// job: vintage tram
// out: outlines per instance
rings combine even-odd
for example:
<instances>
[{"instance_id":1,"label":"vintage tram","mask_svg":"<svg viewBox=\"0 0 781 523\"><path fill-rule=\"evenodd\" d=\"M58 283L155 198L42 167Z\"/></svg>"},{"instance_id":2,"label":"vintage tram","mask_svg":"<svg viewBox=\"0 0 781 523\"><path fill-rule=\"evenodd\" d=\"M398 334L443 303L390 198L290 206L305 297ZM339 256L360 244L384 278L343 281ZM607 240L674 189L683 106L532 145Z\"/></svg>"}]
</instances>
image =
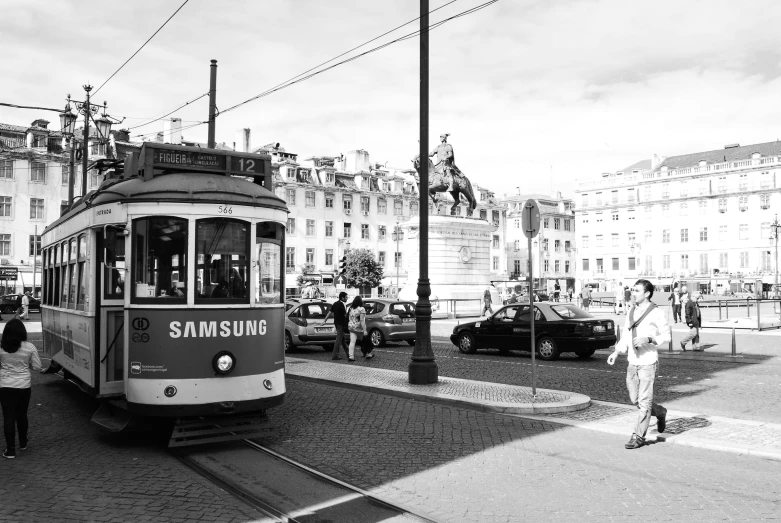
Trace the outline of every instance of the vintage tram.
<instances>
[{"instance_id":1,"label":"vintage tram","mask_svg":"<svg viewBox=\"0 0 781 523\"><path fill-rule=\"evenodd\" d=\"M284 235L287 212L286 203L265 187L271 187L271 165L269 156L146 142L125 159L121 175L109 177L98 188L78 201L43 232L43 294L42 307L43 351L69 378L110 407L112 417L118 408L135 415L182 419L219 416L222 421L234 416L260 413L283 402L285 393L284 368ZM95 417L104 421L108 415L97 412Z\"/></svg>"}]
</instances>

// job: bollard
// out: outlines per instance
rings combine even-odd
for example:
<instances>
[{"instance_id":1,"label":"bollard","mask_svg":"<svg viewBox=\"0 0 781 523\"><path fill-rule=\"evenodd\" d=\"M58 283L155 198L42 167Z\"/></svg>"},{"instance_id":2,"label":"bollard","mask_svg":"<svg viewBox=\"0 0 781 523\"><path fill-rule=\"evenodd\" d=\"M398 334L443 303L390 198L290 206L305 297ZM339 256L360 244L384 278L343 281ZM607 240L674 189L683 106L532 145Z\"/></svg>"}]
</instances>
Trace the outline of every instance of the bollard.
<instances>
[{"instance_id":1,"label":"bollard","mask_svg":"<svg viewBox=\"0 0 781 523\"><path fill-rule=\"evenodd\" d=\"M722 318L721 305L721 300L718 300L719 315L719 319L721 322Z\"/></svg>"},{"instance_id":2,"label":"bollard","mask_svg":"<svg viewBox=\"0 0 781 523\"><path fill-rule=\"evenodd\" d=\"M672 328L671 326L669 331L670 335L670 340L668 346L668 352L671 353L673 352L673 345L672 332Z\"/></svg>"},{"instance_id":3,"label":"bollard","mask_svg":"<svg viewBox=\"0 0 781 523\"><path fill-rule=\"evenodd\" d=\"M731 352L731 356L736 356L736 332L734 326L732 329L732 337Z\"/></svg>"},{"instance_id":4,"label":"bollard","mask_svg":"<svg viewBox=\"0 0 781 523\"><path fill-rule=\"evenodd\" d=\"M760 299L757 299L756 309L757 315L757 328L758 332L761 331L761 319L760 312L761 306Z\"/></svg>"},{"instance_id":5,"label":"bollard","mask_svg":"<svg viewBox=\"0 0 781 523\"><path fill-rule=\"evenodd\" d=\"M746 299L747 305L747 317L750 318L750 299L748 298Z\"/></svg>"}]
</instances>

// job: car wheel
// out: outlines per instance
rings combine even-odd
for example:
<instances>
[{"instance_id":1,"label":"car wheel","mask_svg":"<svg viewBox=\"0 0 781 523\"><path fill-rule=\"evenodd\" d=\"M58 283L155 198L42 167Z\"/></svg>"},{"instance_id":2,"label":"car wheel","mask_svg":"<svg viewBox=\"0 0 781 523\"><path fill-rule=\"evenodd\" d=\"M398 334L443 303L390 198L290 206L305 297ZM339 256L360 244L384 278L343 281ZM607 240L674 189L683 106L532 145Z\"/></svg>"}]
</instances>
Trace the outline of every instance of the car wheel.
<instances>
[{"instance_id":1,"label":"car wheel","mask_svg":"<svg viewBox=\"0 0 781 523\"><path fill-rule=\"evenodd\" d=\"M415 346L416 340L414 339L410 339L412 340L406 340L407 344L411 346Z\"/></svg>"},{"instance_id":2,"label":"car wheel","mask_svg":"<svg viewBox=\"0 0 781 523\"><path fill-rule=\"evenodd\" d=\"M587 359L585 358L590 358L595 353L595 349L588 349L586 350L576 351L576 355L580 358Z\"/></svg>"},{"instance_id":3,"label":"car wheel","mask_svg":"<svg viewBox=\"0 0 781 523\"><path fill-rule=\"evenodd\" d=\"M541 360L548 361L558 360L560 353L554 340L547 336L542 336L537 342L537 353Z\"/></svg>"},{"instance_id":4,"label":"car wheel","mask_svg":"<svg viewBox=\"0 0 781 523\"><path fill-rule=\"evenodd\" d=\"M291 335L288 331L285 331L284 344L285 342L285 353L293 352L294 348L294 347Z\"/></svg>"},{"instance_id":5,"label":"car wheel","mask_svg":"<svg viewBox=\"0 0 781 523\"><path fill-rule=\"evenodd\" d=\"M3 307L2 312L4 314L13 314L15 310L15 309L9 306L5 306L7 307Z\"/></svg>"},{"instance_id":6,"label":"car wheel","mask_svg":"<svg viewBox=\"0 0 781 523\"><path fill-rule=\"evenodd\" d=\"M461 332L458 337L458 348L461 353L472 354L476 352L476 346L474 338L469 332Z\"/></svg>"},{"instance_id":7,"label":"car wheel","mask_svg":"<svg viewBox=\"0 0 781 523\"><path fill-rule=\"evenodd\" d=\"M377 348L384 344L384 337L382 333L379 329L373 329L369 334L371 343L373 347Z\"/></svg>"}]
</instances>

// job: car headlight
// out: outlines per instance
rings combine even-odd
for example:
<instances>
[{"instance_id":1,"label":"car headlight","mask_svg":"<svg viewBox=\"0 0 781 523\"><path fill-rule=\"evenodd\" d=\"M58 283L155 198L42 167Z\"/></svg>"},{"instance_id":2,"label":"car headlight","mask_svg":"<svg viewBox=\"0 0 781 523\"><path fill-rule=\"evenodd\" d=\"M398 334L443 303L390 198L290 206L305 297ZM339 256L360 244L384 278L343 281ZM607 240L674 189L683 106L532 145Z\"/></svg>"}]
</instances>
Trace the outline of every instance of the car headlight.
<instances>
[{"instance_id":1,"label":"car headlight","mask_svg":"<svg viewBox=\"0 0 781 523\"><path fill-rule=\"evenodd\" d=\"M228 351L222 351L217 353L213 359L212 364L215 371L219 374L224 375L230 373L234 369L236 362L235 356Z\"/></svg>"}]
</instances>

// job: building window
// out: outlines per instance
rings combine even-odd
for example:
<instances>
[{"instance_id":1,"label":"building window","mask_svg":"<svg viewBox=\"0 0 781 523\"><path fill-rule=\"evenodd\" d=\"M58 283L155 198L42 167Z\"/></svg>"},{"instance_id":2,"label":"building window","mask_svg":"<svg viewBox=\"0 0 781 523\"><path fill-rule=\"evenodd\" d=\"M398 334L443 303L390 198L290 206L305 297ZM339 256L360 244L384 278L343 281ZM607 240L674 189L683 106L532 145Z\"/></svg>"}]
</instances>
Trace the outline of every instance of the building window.
<instances>
[{"instance_id":1,"label":"building window","mask_svg":"<svg viewBox=\"0 0 781 523\"><path fill-rule=\"evenodd\" d=\"M708 271L708 253L700 253L700 266L699 270L701 274L706 274Z\"/></svg>"},{"instance_id":2,"label":"building window","mask_svg":"<svg viewBox=\"0 0 781 523\"><path fill-rule=\"evenodd\" d=\"M646 255L645 258L645 269L646 273L651 273L649 272L653 271L652 265L652 261L653 257L650 255Z\"/></svg>"},{"instance_id":3,"label":"building window","mask_svg":"<svg viewBox=\"0 0 781 523\"><path fill-rule=\"evenodd\" d=\"M494 210L493 212L492 210L492 223L497 226L499 225L500 219L499 211Z\"/></svg>"},{"instance_id":4,"label":"building window","mask_svg":"<svg viewBox=\"0 0 781 523\"><path fill-rule=\"evenodd\" d=\"M549 228L549 218L544 218L543 221L543 226L545 229Z\"/></svg>"},{"instance_id":5,"label":"building window","mask_svg":"<svg viewBox=\"0 0 781 523\"><path fill-rule=\"evenodd\" d=\"M544 260L544 269L542 269L546 272L549 272L550 268L550 263L548 259Z\"/></svg>"},{"instance_id":6,"label":"building window","mask_svg":"<svg viewBox=\"0 0 781 523\"><path fill-rule=\"evenodd\" d=\"M618 204L618 191L616 190L612 191L611 192L611 203L614 205Z\"/></svg>"},{"instance_id":7,"label":"building window","mask_svg":"<svg viewBox=\"0 0 781 523\"><path fill-rule=\"evenodd\" d=\"M70 207L68 201L66 200L62 200L61 202L60 211L60 215L63 215L67 210Z\"/></svg>"},{"instance_id":8,"label":"building window","mask_svg":"<svg viewBox=\"0 0 781 523\"><path fill-rule=\"evenodd\" d=\"M325 224L325 236L328 237L333 237L333 221L326 221Z\"/></svg>"},{"instance_id":9,"label":"building window","mask_svg":"<svg viewBox=\"0 0 781 523\"><path fill-rule=\"evenodd\" d=\"M744 240L748 239L749 235L748 228L748 224L740 224L739 227L739 238L740 240Z\"/></svg>"},{"instance_id":10,"label":"building window","mask_svg":"<svg viewBox=\"0 0 781 523\"><path fill-rule=\"evenodd\" d=\"M495 235L492 238L492 247L495 249L499 248L499 236Z\"/></svg>"},{"instance_id":11,"label":"building window","mask_svg":"<svg viewBox=\"0 0 781 523\"><path fill-rule=\"evenodd\" d=\"M588 206L588 194L582 194L582 206L585 208L589 207Z\"/></svg>"},{"instance_id":12,"label":"building window","mask_svg":"<svg viewBox=\"0 0 781 523\"><path fill-rule=\"evenodd\" d=\"M662 243L670 243L670 230L668 229L666 229L662 231Z\"/></svg>"},{"instance_id":13,"label":"building window","mask_svg":"<svg viewBox=\"0 0 781 523\"><path fill-rule=\"evenodd\" d=\"M723 176L718 178L718 192L720 193L724 193L726 192L727 188L726 176Z\"/></svg>"},{"instance_id":14,"label":"building window","mask_svg":"<svg viewBox=\"0 0 781 523\"><path fill-rule=\"evenodd\" d=\"M69 185L70 177L70 167L68 164L64 164L61 166L62 180L62 186L67 186Z\"/></svg>"},{"instance_id":15,"label":"building window","mask_svg":"<svg viewBox=\"0 0 781 523\"><path fill-rule=\"evenodd\" d=\"M614 247L618 247L619 245L619 235L618 233L615 233L611 234L611 246Z\"/></svg>"},{"instance_id":16,"label":"building window","mask_svg":"<svg viewBox=\"0 0 781 523\"><path fill-rule=\"evenodd\" d=\"M682 216L686 216L688 213L688 203L686 202L681 202L680 205L680 215Z\"/></svg>"},{"instance_id":17,"label":"building window","mask_svg":"<svg viewBox=\"0 0 781 523\"><path fill-rule=\"evenodd\" d=\"M480 209L479 215L481 220L487 220L487 213L486 209Z\"/></svg>"},{"instance_id":18,"label":"building window","mask_svg":"<svg viewBox=\"0 0 781 523\"><path fill-rule=\"evenodd\" d=\"M571 229L571 222L569 219L565 219L564 222L564 230L566 231L570 231Z\"/></svg>"},{"instance_id":19,"label":"building window","mask_svg":"<svg viewBox=\"0 0 781 523\"><path fill-rule=\"evenodd\" d=\"M326 174L326 183L329 184L333 184L335 179L335 177L334 173L328 172Z\"/></svg>"},{"instance_id":20,"label":"building window","mask_svg":"<svg viewBox=\"0 0 781 523\"><path fill-rule=\"evenodd\" d=\"M585 271L589 271L589 259L582 259L582 270Z\"/></svg>"},{"instance_id":21,"label":"building window","mask_svg":"<svg viewBox=\"0 0 781 523\"><path fill-rule=\"evenodd\" d=\"M325 265L328 266L332 266L333 264L333 249L325 249Z\"/></svg>"},{"instance_id":22,"label":"building window","mask_svg":"<svg viewBox=\"0 0 781 523\"><path fill-rule=\"evenodd\" d=\"M295 218L288 218L287 221L286 230L286 234L291 235L295 235L295 231L296 227Z\"/></svg>"},{"instance_id":23,"label":"building window","mask_svg":"<svg viewBox=\"0 0 781 523\"><path fill-rule=\"evenodd\" d=\"M670 214L670 205L668 204L663 204L662 207L662 215L666 217L668 217Z\"/></svg>"},{"instance_id":24,"label":"building window","mask_svg":"<svg viewBox=\"0 0 781 523\"><path fill-rule=\"evenodd\" d=\"M39 162L31 162L31 174L30 181L33 182L45 183L46 166L45 163Z\"/></svg>"},{"instance_id":25,"label":"building window","mask_svg":"<svg viewBox=\"0 0 781 523\"><path fill-rule=\"evenodd\" d=\"M44 219L44 200L42 199L30 198L30 219Z\"/></svg>"},{"instance_id":26,"label":"building window","mask_svg":"<svg viewBox=\"0 0 781 523\"><path fill-rule=\"evenodd\" d=\"M635 219L634 210L635 209L628 209L628 220L630 220L630 221Z\"/></svg>"},{"instance_id":27,"label":"building window","mask_svg":"<svg viewBox=\"0 0 781 523\"><path fill-rule=\"evenodd\" d=\"M771 251L761 251L761 265L760 270L763 271L768 272L772 270L771 257Z\"/></svg>"},{"instance_id":28,"label":"building window","mask_svg":"<svg viewBox=\"0 0 781 523\"><path fill-rule=\"evenodd\" d=\"M627 240L629 245L635 243L636 239L636 237L634 232L629 232L631 233L627 233Z\"/></svg>"},{"instance_id":29,"label":"building window","mask_svg":"<svg viewBox=\"0 0 781 523\"><path fill-rule=\"evenodd\" d=\"M740 197L739 198L739 209L742 213L743 212L747 211L748 207L748 197L746 196L742 196Z\"/></svg>"},{"instance_id":30,"label":"building window","mask_svg":"<svg viewBox=\"0 0 781 523\"><path fill-rule=\"evenodd\" d=\"M565 274L569 274L570 272L570 262L567 260L565 260Z\"/></svg>"},{"instance_id":31,"label":"building window","mask_svg":"<svg viewBox=\"0 0 781 523\"><path fill-rule=\"evenodd\" d=\"M680 232L681 243L684 243L688 242L688 228L684 228L686 229L681 229Z\"/></svg>"},{"instance_id":32,"label":"building window","mask_svg":"<svg viewBox=\"0 0 781 523\"><path fill-rule=\"evenodd\" d=\"M666 183L662 185L662 198L665 199L669 198L669 183Z\"/></svg>"},{"instance_id":33,"label":"building window","mask_svg":"<svg viewBox=\"0 0 781 523\"><path fill-rule=\"evenodd\" d=\"M286 247L285 264L286 272L288 273L295 272L295 247Z\"/></svg>"},{"instance_id":34,"label":"building window","mask_svg":"<svg viewBox=\"0 0 781 523\"><path fill-rule=\"evenodd\" d=\"M631 204L635 202L635 190L633 189L628 189L627 192L627 203Z\"/></svg>"},{"instance_id":35,"label":"building window","mask_svg":"<svg viewBox=\"0 0 781 523\"><path fill-rule=\"evenodd\" d=\"M589 236L582 236L581 240L581 244L583 248L589 248Z\"/></svg>"},{"instance_id":36,"label":"building window","mask_svg":"<svg viewBox=\"0 0 781 523\"><path fill-rule=\"evenodd\" d=\"M603 259L599 258L597 259L596 260L596 272L599 273L604 273L604 270Z\"/></svg>"},{"instance_id":37,"label":"building window","mask_svg":"<svg viewBox=\"0 0 781 523\"><path fill-rule=\"evenodd\" d=\"M351 211L352 207L352 197L351 195L343 194L343 210L346 211Z\"/></svg>"},{"instance_id":38,"label":"building window","mask_svg":"<svg viewBox=\"0 0 781 523\"><path fill-rule=\"evenodd\" d=\"M618 212L613 212L611 216L612 220L613 221L617 221L619 220L619 216Z\"/></svg>"},{"instance_id":39,"label":"building window","mask_svg":"<svg viewBox=\"0 0 781 523\"><path fill-rule=\"evenodd\" d=\"M395 252L394 255L394 267L401 267L402 263L402 253L400 252Z\"/></svg>"},{"instance_id":40,"label":"building window","mask_svg":"<svg viewBox=\"0 0 781 523\"><path fill-rule=\"evenodd\" d=\"M306 222L306 235L309 236L314 236L315 234L315 220L307 219Z\"/></svg>"},{"instance_id":41,"label":"building window","mask_svg":"<svg viewBox=\"0 0 781 523\"><path fill-rule=\"evenodd\" d=\"M0 234L0 255L9 256L11 255L11 234Z\"/></svg>"},{"instance_id":42,"label":"building window","mask_svg":"<svg viewBox=\"0 0 781 523\"><path fill-rule=\"evenodd\" d=\"M305 206L308 207L315 207L315 192L313 191L306 191L305 194Z\"/></svg>"},{"instance_id":43,"label":"building window","mask_svg":"<svg viewBox=\"0 0 781 523\"><path fill-rule=\"evenodd\" d=\"M286 175L288 179L295 180L296 176L296 171L295 167L289 166L288 166L286 170Z\"/></svg>"},{"instance_id":44,"label":"building window","mask_svg":"<svg viewBox=\"0 0 781 523\"><path fill-rule=\"evenodd\" d=\"M744 174L740 174L739 179L739 191L746 191L748 188L748 176L745 172Z\"/></svg>"},{"instance_id":45,"label":"building window","mask_svg":"<svg viewBox=\"0 0 781 523\"><path fill-rule=\"evenodd\" d=\"M378 254L378 262L379 266L384 267L386 263L386 253L383 251L379 251Z\"/></svg>"},{"instance_id":46,"label":"building window","mask_svg":"<svg viewBox=\"0 0 781 523\"><path fill-rule=\"evenodd\" d=\"M347 239L351 238L351 223L344 223L343 228L343 238Z\"/></svg>"},{"instance_id":47,"label":"building window","mask_svg":"<svg viewBox=\"0 0 781 523\"><path fill-rule=\"evenodd\" d=\"M602 194L603 193L599 192L597 193L596 194L596 206L598 207L602 206Z\"/></svg>"},{"instance_id":48,"label":"building window","mask_svg":"<svg viewBox=\"0 0 781 523\"><path fill-rule=\"evenodd\" d=\"M727 210L727 199L725 198L720 198L718 201L718 209L719 213L725 213Z\"/></svg>"},{"instance_id":49,"label":"building window","mask_svg":"<svg viewBox=\"0 0 781 523\"><path fill-rule=\"evenodd\" d=\"M680 197L684 198L688 196L688 190L686 181L681 181L679 185L680 193Z\"/></svg>"},{"instance_id":50,"label":"building window","mask_svg":"<svg viewBox=\"0 0 781 523\"><path fill-rule=\"evenodd\" d=\"M652 189L650 185L644 188L644 201L650 201L652 198Z\"/></svg>"},{"instance_id":51,"label":"building window","mask_svg":"<svg viewBox=\"0 0 781 523\"><path fill-rule=\"evenodd\" d=\"M41 235L29 235L29 256L37 256L41 255Z\"/></svg>"},{"instance_id":52,"label":"building window","mask_svg":"<svg viewBox=\"0 0 781 523\"><path fill-rule=\"evenodd\" d=\"M306 248L305 255L305 263L308 264L314 264L315 262L315 249L313 248Z\"/></svg>"},{"instance_id":53,"label":"building window","mask_svg":"<svg viewBox=\"0 0 781 523\"><path fill-rule=\"evenodd\" d=\"M663 255L663 269L670 269L671 267L671 262L670 255Z\"/></svg>"},{"instance_id":54,"label":"building window","mask_svg":"<svg viewBox=\"0 0 781 523\"><path fill-rule=\"evenodd\" d=\"M764 194L760 195L760 205L761 209L769 209L770 205L770 195L768 194Z\"/></svg>"},{"instance_id":55,"label":"building window","mask_svg":"<svg viewBox=\"0 0 781 523\"><path fill-rule=\"evenodd\" d=\"M387 203L385 199L383 198L378 198L377 203L377 209L378 214L384 215L387 214Z\"/></svg>"},{"instance_id":56,"label":"building window","mask_svg":"<svg viewBox=\"0 0 781 523\"><path fill-rule=\"evenodd\" d=\"M418 203L416 202L411 202L410 205L410 216L417 216L418 214Z\"/></svg>"},{"instance_id":57,"label":"building window","mask_svg":"<svg viewBox=\"0 0 781 523\"><path fill-rule=\"evenodd\" d=\"M554 251L556 252L560 252L561 247L561 243L560 240L556 239L555 241L554 239Z\"/></svg>"},{"instance_id":58,"label":"building window","mask_svg":"<svg viewBox=\"0 0 781 523\"><path fill-rule=\"evenodd\" d=\"M520 240L515 240L514 243L514 249L515 251L519 251L520 249Z\"/></svg>"},{"instance_id":59,"label":"building window","mask_svg":"<svg viewBox=\"0 0 781 523\"><path fill-rule=\"evenodd\" d=\"M100 171L96 169L89 170L90 180L90 187L98 187L102 183L104 176L100 174Z\"/></svg>"},{"instance_id":60,"label":"building window","mask_svg":"<svg viewBox=\"0 0 781 523\"><path fill-rule=\"evenodd\" d=\"M728 226L726 225L721 225L719 228L719 241L727 241L728 237Z\"/></svg>"},{"instance_id":61,"label":"building window","mask_svg":"<svg viewBox=\"0 0 781 523\"><path fill-rule=\"evenodd\" d=\"M0 159L0 178L5 179L13 179L13 160Z\"/></svg>"},{"instance_id":62,"label":"building window","mask_svg":"<svg viewBox=\"0 0 781 523\"><path fill-rule=\"evenodd\" d=\"M401 200L395 200L394 203L394 215L397 216L401 216L403 213L403 201Z\"/></svg>"},{"instance_id":63,"label":"building window","mask_svg":"<svg viewBox=\"0 0 781 523\"><path fill-rule=\"evenodd\" d=\"M687 269L689 268L688 264L689 256L688 254L682 254L681 257L681 269Z\"/></svg>"},{"instance_id":64,"label":"building window","mask_svg":"<svg viewBox=\"0 0 781 523\"><path fill-rule=\"evenodd\" d=\"M719 254L719 267L724 269L728 268L728 254L727 252L723 252Z\"/></svg>"},{"instance_id":65,"label":"building window","mask_svg":"<svg viewBox=\"0 0 781 523\"><path fill-rule=\"evenodd\" d=\"M296 195L296 190L289 187L286 191L286 203L289 205L295 205Z\"/></svg>"},{"instance_id":66,"label":"building window","mask_svg":"<svg viewBox=\"0 0 781 523\"><path fill-rule=\"evenodd\" d=\"M12 211L11 207L12 201L12 197L4 196L0 196L0 216L8 217L12 216Z\"/></svg>"},{"instance_id":67,"label":"building window","mask_svg":"<svg viewBox=\"0 0 781 523\"><path fill-rule=\"evenodd\" d=\"M598 223L602 223L603 220L602 215L603 213L601 212L597 212L596 215L596 222Z\"/></svg>"},{"instance_id":68,"label":"building window","mask_svg":"<svg viewBox=\"0 0 781 523\"><path fill-rule=\"evenodd\" d=\"M699 206L699 210L700 214L703 214L707 212L707 200L699 200L698 204Z\"/></svg>"},{"instance_id":69,"label":"building window","mask_svg":"<svg viewBox=\"0 0 781 523\"><path fill-rule=\"evenodd\" d=\"M653 205L649 205L644 207L647 218L650 214L653 210Z\"/></svg>"},{"instance_id":70,"label":"building window","mask_svg":"<svg viewBox=\"0 0 781 523\"><path fill-rule=\"evenodd\" d=\"M740 252L740 267L743 268L748 268L749 266L749 252L747 251L744 251Z\"/></svg>"},{"instance_id":71,"label":"building window","mask_svg":"<svg viewBox=\"0 0 781 523\"><path fill-rule=\"evenodd\" d=\"M628 270L632 271L636 270L636 259L632 257L631 257L629 258L628 259Z\"/></svg>"},{"instance_id":72,"label":"building window","mask_svg":"<svg viewBox=\"0 0 781 523\"><path fill-rule=\"evenodd\" d=\"M771 187L771 179L770 172L762 172L760 176L760 188L762 189L766 189Z\"/></svg>"},{"instance_id":73,"label":"building window","mask_svg":"<svg viewBox=\"0 0 781 523\"><path fill-rule=\"evenodd\" d=\"M386 239L386 226L382 225L378 226L378 237L379 241L385 241Z\"/></svg>"},{"instance_id":74,"label":"building window","mask_svg":"<svg viewBox=\"0 0 781 523\"><path fill-rule=\"evenodd\" d=\"M645 232L644 241L646 245L649 245L651 243L652 239L652 230L646 230Z\"/></svg>"},{"instance_id":75,"label":"building window","mask_svg":"<svg viewBox=\"0 0 781 523\"><path fill-rule=\"evenodd\" d=\"M545 238L542 242L543 250L544 252L548 252L549 250L549 239Z\"/></svg>"},{"instance_id":76,"label":"building window","mask_svg":"<svg viewBox=\"0 0 781 523\"><path fill-rule=\"evenodd\" d=\"M770 222L765 222L761 223L761 228L760 232L762 240L763 239L767 239L771 238L771 226Z\"/></svg>"},{"instance_id":77,"label":"building window","mask_svg":"<svg viewBox=\"0 0 781 523\"><path fill-rule=\"evenodd\" d=\"M619 270L619 258L612 258L612 270Z\"/></svg>"},{"instance_id":78,"label":"building window","mask_svg":"<svg viewBox=\"0 0 781 523\"><path fill-rule=\"evenodd\" d=\"M334 195L330 193L326 193L325 196L325 207L328 208L333 208L334 206L333 202L334 200Z\"/></svg>"},{"instance_id":79,"label":"building window","mask_svg":"<svg viewBox=\"0 0 781 523\"><path fill-rule=\"evenodd\" d=\"M369 224L361 224L361 239L369 240Z\"/></svg>"},{"instance_id":80,"label":"building window","mask_svg":"<svg viewBox=\"0 0 781 523\"><path fill-rule=\"evenodd\" d=\"M707 227L702 227L699 232L699 236L700 242L707 242L708 240L708 231Z\"/></svg>"},{"instance_id":81,"label":"building window","mask_svg":"<svg viewBox=\"0 0 781 523\"><path fill-rule=\"evenodd\" d=\"M554 218L554 230L560 230L560 226L561 222L560 218Z\"/></svg>"},{"instance_id":82,"label":"building window","mask_svg":"<svg viewBox=\"0 0 781 523\"><path fill-rule=\"evenodd\" d=\"M499 268L499 258L498 256L494 256L492 266L493 266L493 270L498 270Z\"/></svg>"},{"instance_id":83,"label":"building window","mask_svg":"<svg viewBox=\"0 0 781 523\"><path fill-rule=\"evenodd\" d=\"M368 213L370 210L370 201L369 197L361 197L361 211L364 213Z\"/></svg>"},{"instance_id":84,"label":"building window","mask_svg":"<svg viewBox=\"0 0 781 523\"><path fill-rule=\"evenodd\" d=\"M597 235L596 236L596 248L602 248L603 246L603 235L599 234Z\"/></svg>"},{"instance_id":85,"label":"building window","mask_svg":"<svg viewBox=\"0 0 781 523\"><path fill-rule=\"evenodd\" d=\"M555 260L554 263L554 272L557 273L560 271L560 262L559 260Z\"/></svg>"},{"instance_id":86,"label":"building window","mask_svg":"<svg viewBox=\"0 0 781 523\"><path fill-rule=\"evenodd\" d=\"M569 241L565 241L564 245L565 247L565 252L570 252L571 250L571 242Z\"/></svg>"}]
</instances>

